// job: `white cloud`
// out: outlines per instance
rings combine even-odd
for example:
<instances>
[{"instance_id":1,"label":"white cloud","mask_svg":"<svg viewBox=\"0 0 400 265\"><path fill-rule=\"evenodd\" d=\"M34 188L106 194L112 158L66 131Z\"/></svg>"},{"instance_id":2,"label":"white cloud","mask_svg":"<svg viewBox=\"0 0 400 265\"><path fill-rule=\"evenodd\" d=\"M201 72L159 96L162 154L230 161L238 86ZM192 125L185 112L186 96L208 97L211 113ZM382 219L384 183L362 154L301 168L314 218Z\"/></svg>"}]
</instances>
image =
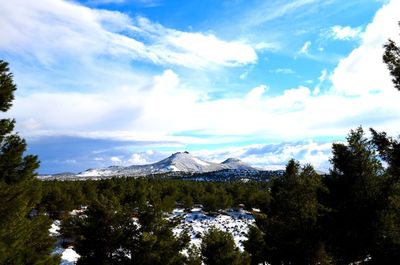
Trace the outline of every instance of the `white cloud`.
<instances>
[{"instance_id":1,"label":"white cloud","mask_svg":"<svg viewBox=\"0 0 400 265\"><path fill-rule=\"evenodd\" d=\"M288 68L278 68L274 70L273 71L273 72L283 74L293 74L297 73L292 69Z\"/></svg>"},{"instance_id":2,"label":"white cloud","mask_svg":"<svg viewBox=\"0 0 400 265\"><path fill-rule=\"evenodd\" d=\"M376 14L372 22L366 27L365 31L361 35L361 45L355 49L345 58L341 60L331 76L334 91L345 95L354 96L367 94L371 92L381 92L386 91L389 93L394 90L389 73L385 65L382 61L383 45L390 38L398 40L398 34L399 30L397 22L399 18L397 10L400 10L400 1L392 0L381 8Z\"/></svg>"},{"instance_id":3,"label":"white cloud","mask_svg":"<svg viewBox=\"0 0 400 265\"><path fill-rule=\"evenodd\" d=\"M280 45L276 43L270 42L260 42L254 45L254 47L255 49L260 51L269 50L278 50L280 47Z\"/></svg>"},{"instance_id":4,"label":"white cloud","mask_svg":"<svg viewBox=\"0 0 400 265\"><path fill-rule=\"evenodd\" d=\"M270 1L265 2L265 4L256 8L252 9L249 15L245 17L244 23L248 23L250 26L259 25L277 18L290 14L299 9L308 5L311 5L319 0L294 0L292 1L279 1L275 3L271 3Z\"/></svg>"},{"instance_id":5,"label":"white cloud","mask_svg":"<svg viewBox=\"0 0 400 265\"><path fill-rule=\"evenodd\" d=\"M253 88L246 96L246 101L252 106L258 102L262 99L262 97L264 94L268 89L269 88L265 85L260 85L260 86Z\"/></svg>"},{"instance_id":6,"label":"white cloud","mask_svg":"<svg viewBox=\"0 0 400 265\"><path fill-rule=\"evenodd\" d=\"M325 82L323 81L327 80L328 75L328 71L325 69L324 68L321 72L321 74L318 79L320 83Z\"/></svg>"},{"instance_id":7,"label":"white cloud","mask_svg":"<svg viewBox=\"0 0 400 265\"><path fill-rule=\"evenodd\" d=\"M329 163L329 159L331 156L331 142L317 142L310 140L309 141L295 142L290 142L250 145L239 147L226 148L214 150L202 150L191 152L196 156L219 163L230 157L239 158L250 165L267 169L283 169L289 160L293 158L298 160L303 164L312 164L315 169L327 172L330 166Z\"/></svg>"},{"instance_id":8,"label":"white cloud","mask_svg":"<svg viewBox=\"0 0 400 265\"><path fill-rule=\"evenodd\" d=\"M198 87L193 87L185 81L173 70L167 70L139 84L131 80L127 85L119 85L97 91L81 92L37 91L18 95L10 115L17 118L18 130L26 136L66 135L96 138L105 138L155 142L159 145L182 146L189 144L226 143L243 140L250 136L264 137L268 139L290 141L318 136L330 136L345 135L349 129L361 124L365 127L374 127L385 130L392 134L400 133L397 125L400 121L400 93L393 88L385 66L381 61L382 45L388 37L397 36L397 16L395 10L400 10L399 2L392 1L378 12L374 20L362 35L361 44L349 56L341 61L331 76L332 88L329 92L322 92L313 88L302 86L291 88L279 94L271 87L270 91L276 93L266 93L268 87L264 85L249 87L248 92L238 96L210 100ZM205 41L209 39L217 46L225 47L225 43L220 41L213 35L188 35L174 31L140 18L137 26L143 36L148 35L149 40L160 45L160 53L155 55L154 60L159 60L166 48L173 44L175 49L179 48L181 57L189 53L198 66L207 63L231 64L233 59L227 59L234 54L230 51L222 56L206 52L196 45L191 49L189 43L195 40ZM126 52L130 49L151 49L145 45L138 44L132 39L114 33L110 35L93 17L94 13L88 9L68 2L48 1L53 8L56 2L62 7L79 13L78 23L73 27L75 35L82 18L93 24L90 34L94 34L97 38L104 33L108 42L115 43L114 38L122 38L117 46L111 43L110 47ZM112 12L100 15L109 22L107 27L118 28L123 21L131 23L129 18L116 13ZM0 46L18 49L18 41L14 38L0 38ZM59 33L51 35L49 26L42 24L43 30L38 35L57 37ZM88 46L88 53L97 51L97 45L102 49L104 44L95 43L94 47ZM327 71L322 71L319 82L326 80ZM244 63L247 59L237 56L235 63ZM311 43L306 41L304 51L308 50ZM33 43L36 52L41 50L38 44ZM194 132L191 136L180 136L189 131ZM8 46L7 41L13 41L16 47ZM196 132L211 137L197 137ZM63 11L59 9L61 19L65 19ZM10 37L9 25L4 30ZM0 24L5 22L4 16L0 16ZM81 30L86 32L90 28L82 26ZM6 6L6 2L1 2L1 6ZM74 46L73 42L64 44ZM139 48L132 48L136 43ZM33 10L39 7L32 5ZM81 55L78 48L76 54Z\"/></svg>"},{"instance_id":9,"label":"white cloud","mask_svg":"<svg viewBox=\"0 0 400 265\"><path fill-rule=\"evenodd\" d=\"M310 42L312 41L306 41L302 47L299 51L299 54L308 54L310 48L312 43Z\"/></svg>"},{"instance_id":10,"label":"white cloud","mask_svg":"<svg viewBox=\"0 0 400 265\"><path fill-rule=\"evenodd\" d=\"M351 40L359 38L361 34L362 30L362 28L360 27L353 28L349 26L344 26L336 25L331 28L329 33L328 34L329 37L333 39L340 40Z\"/></svg>"},{"instance_id":11,"label":"white cloud","mask_svg":"<svg viewBox=\"0 0 400 265\"><path fill-rule=\"evenodd\" d=\"M137 165L137 164L141 165L142 164L146 164L147 162L146 158L141 155L142 154L134 153L128 161L129 164L133 164Z\"/></svg>"},{"instance_id":12,"label":"white cloud","mask_svg":"<svg viewBox=\"0 0 400 265\"><path fill-rule=\"evenodd\" d=\"M110 158L110 159L113 164L117 164L118 165L122 164L123 160L122 162L121 158L117 157L118 156L114 156Z\"/></svg>"},{"instance_id":13,"label":"white cloud","mask_svg":"<svg viewBox=\"0 0 400 265\"><path fill-rule=\"evenodd\" d=\"M206 34L198 32L190 33L167 28L141 17L134 20L119 12L88 8L73 2L58 0L41 0L35 1L18 0L10 2L4 1L0 2L0 26L2 30L2 37L0 41L0 49L12 53L35 58L44 65L50 66L60 58L76 58L84 62L91 60L94 55L102 55L124 57L134 60L142 60L164 65L174 64L192 68L203 68L211 66L235 66L253 63L257 60L257 56L252 46L240 41L225 41L212 34ZM125 35L121 33L129 31L134 34Z\"/></svg>"},{"instance_id":14,"label":"white cloud","mask_svg":"<svg viewBox=\"0 0 400 265\"><path fill-rule=\"evenodd\" d=\"M320 85L321 86L327 79L328 81L329 76L328 75L328 71L325 69L324 68L321 72L321 73L318 79L319 81L315 88L314 87L313 93L312 91L313 96L318 96L321 91Z\"/></svg>"},{"instance_id":15,"label":"white cloud","mask_svg":"<svg viewBox=\"0 0 400 265\"><path fill-rule=\"evenodd\" d=\"M252 47L244 43L238 42L228 42L217 39L214 35L210 34L206 35L199 33L189 33L176 31L172 31L170 36L167 37L167 43L172 45L179 49L183 49L183 54L176 54L176 64L179 64L182 59L197 65L204 66L211 62L219 65L232 66L243 65L256 62L257 56ZM170 57L172 55L166 55Z\"/></svg>"},{"instance_id":16,"label":"white cloud","mask_svg":"<svg viewBox=\"0 0 400 265\"><path fill-rule=\"evenodd\" d=\"M362 97L346 97L332 93L313 93L310 88L302 86L284 91L282 95L269 95L265 93L268 88L265 84L249 90L243 97L225 98L213 100L202 100L204 96L181 81L178 75L171 70L167 70L162 74L154 77L152 84L147 84L147 89L137 93L141 88L124 90L124 89L115 90L113 94L93 95L75 93L65 94L37 94L17 98L12 114L18 121L31 119L41 121L40 128L31 130L20 130L25 135L69 135L94 138L104 138L159 142L163 142L170 146L191 143L201 144L239 141L249 135L262 135L270 139L281 140L303 139L305 137L346 135L348 130L361 124L367 127L373 127L397 134L398 130L395 126L400 120L396 113L400 113L400 94L393 88L391 93L368 94ZM213 136L205 138L193 136L175 136L178 132L191 131Z\"/></svg>"}]
</instances>

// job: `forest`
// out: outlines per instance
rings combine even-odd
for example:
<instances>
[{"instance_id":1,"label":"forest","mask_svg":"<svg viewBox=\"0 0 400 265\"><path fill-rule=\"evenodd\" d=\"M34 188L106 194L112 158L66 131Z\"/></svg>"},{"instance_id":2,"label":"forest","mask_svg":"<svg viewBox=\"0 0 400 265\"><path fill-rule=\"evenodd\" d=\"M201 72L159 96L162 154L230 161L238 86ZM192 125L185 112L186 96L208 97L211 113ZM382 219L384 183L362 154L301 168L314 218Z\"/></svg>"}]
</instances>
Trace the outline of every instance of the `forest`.
<instances>
[{"instance_id":1,"label":"forest","mask_svg":"<svg viewBox=\"0 0 400 265\"><path fill-rule=\"evenodd\" d=\"M0 264L60 264L59 256L50 254L55 242L48 230L53 219L62 219L61 234L69 239L81 257L77 264L304 264L400 264L400 139L372 129L369 137L362 127L351 130L344 143L332 144L331 168L329 174L320 176L310 164L302 165L294 159L288 162L283 176L273 178L267 182L202 182L175 180L137 178L116 178L104 180L70 181L38 181L35 171L39 167L38 157L25 154L27 143L14 131L15 121L11 119L0 119ZM172 232L175 223L164 216L176 207L190 208L196 204L202 204L205 211L210 213L244 204L247 209L257 208L261 211L255 214L256 224L249 229L242 253L236 246L230 233L212 228L204 235L199 249L189 247L189 238L185 233L176 238ZM5 112L11 107L16 87L6 61L0 61L0 111ZM388 41L383 59L392 75L395 87L400 90L400 49L394 42ZM89 206L82 216L71 216L68 212L83 206Z\"/></svg>"}]
</instances>

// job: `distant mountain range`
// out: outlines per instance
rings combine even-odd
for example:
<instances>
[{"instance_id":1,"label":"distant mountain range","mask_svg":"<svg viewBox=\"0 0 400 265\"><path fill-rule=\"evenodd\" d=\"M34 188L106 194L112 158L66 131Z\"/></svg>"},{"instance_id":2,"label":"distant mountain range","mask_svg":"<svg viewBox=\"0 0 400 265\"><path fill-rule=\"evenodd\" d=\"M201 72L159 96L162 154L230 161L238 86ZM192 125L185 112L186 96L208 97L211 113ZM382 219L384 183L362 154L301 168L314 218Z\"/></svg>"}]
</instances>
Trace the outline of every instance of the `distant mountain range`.
<instances>
[{"instance_id":1,"label":"distant mountain range","mask_svg":"<svg viewBox=\"0 0 400 265\"><path fill-rule=\"evenodd\" d=\"M201 179L203 176L208 179L216 176L220 181L222 177L229 179L236 178L253 178L257 176L264 175L268 172L267 176L274 172L278 175L282 174L282 170L274 171L267 171L253 167L236 158L229 158L221 163L217 163L205 161L198 158L185 151L186 152L178 152L156 163L144 165L120 166L112 166L105 168L92 168L76 174L70 173L64 173L49 175L42 175L38 177L41 179L91 179L97 179L115 177L134 177L160 175L165 175L174 177L191 178Z\"/></svg>"}]
</instances>

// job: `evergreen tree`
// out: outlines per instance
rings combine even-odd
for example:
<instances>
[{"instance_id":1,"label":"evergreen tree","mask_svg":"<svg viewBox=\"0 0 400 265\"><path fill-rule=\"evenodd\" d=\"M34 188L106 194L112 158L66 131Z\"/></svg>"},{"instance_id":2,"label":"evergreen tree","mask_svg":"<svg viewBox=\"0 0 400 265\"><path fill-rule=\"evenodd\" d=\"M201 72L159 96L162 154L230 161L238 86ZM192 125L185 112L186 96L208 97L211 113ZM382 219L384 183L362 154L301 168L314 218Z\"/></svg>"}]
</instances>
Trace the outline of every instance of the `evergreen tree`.
<instances>
[{"instance_id":1,"label":"evergreen tree","mask_svg":"<svg viewBox=\"0 0 400 265\"><path fill-rule=\"evenodd\" d=\"M198 264L195 257L186 257L180 252L188 246L190 238L185 234L176 238L172 232L173 225L163 218L161 212L156 211L151 207L139 213L139 219L132 218L132 211L128 208L123 208L103 198L100 202L95 203L89 207L85 218L76 217L67 220L63 226L62 232L65 237L75 239L76 250L82 257L78 260L78 264L113 264L158 265Z\"/></svg>"},{"instance_id":2,"label":"evergreen tree","mask_svg":"<svg viewBox=\"0 0 400 265\"><path fill-rule=\"evenodd\" d=\"M265 254L267 261L272 264L314 264L326 262L326 256L319 253L324 252L319 225L319 217L322 211L322 208L318 200L318 193L324 190L320 177L309 164L301 168L299 163L294 160L290 160L287 165L284 176L275 180L272 187L272 194L271 209L268 218L258 222L265 235Z\"/></svg>"},{"instance_id":3,"label":"evergreen tree","mask_svg":"<svg viewBox=\"0 0 400 265\"><path fill-rule=\"evenodd\" d=\"M400 89L400 46L396 46L398 45L393 41L389 39L387 43L384 45L385 51L383 55L383 60L386 64L392 76L392 81L395 86L399 91ZM399 21L399 25L400 27L400 23Z\"/></svg>"},{"instance_id":4,"label":"evergreen tree","mask_svg":"<svg viewBox=\"0 0 400 265\"><path fill-rule=\"evenodd\" d=\"M251 226L247 235L247 240L243 243L245 251L249 253L250 255L251 261L250 265L257 265L261 263L262 264L266 259L265 254L264 252L266 247L265 246L264 236L260 229L256 226Z\"/></svg>"},{"instance_id":5,"label":"evergreen tree","mask_svg":"<svg viewBox=\"0 0 400 265\"><path fill-rule=\"evenodd\" d=\"M250 264L250 260L248 255L246 252L242 253L239 250L235 245L235 243L231 234L214 228L211 228L204 236L202 240L201 248L201 252L204 264L209 265L243 265Z\"/></svg>"},{"instance_id":6,"label":"evergreen tree","mask_svg":"<svg viewBox=\"0 0 400 265\"><path fill-rule=\"evenodd\" d=\"M165 219L161 211L156 210L155 208L150 207L139 214L140 230L141 233L138 239L138 245L131 248L136 264L144 265L161 264L171 265L185 264L189 261L181 252L189 245L190 238L186 233L178 237L175 237L172 231L173 228L176 224ZM189 258L190 260L195 261L195 259Z\"/></svg>"},{"instance_id":7,"label":"evergreen tree","mask_svg":"<svg viewBox=\"0 0 400 265\"><path fill-rule=\"evenodd\" d=\"M15 121L10 119L0 119L0 233L0 264L55 264L58 258L50 255L53 244L53 240L50 238L48 230L50 226L50 221L44 216L40 215L35 217L29 218L29 214L34 207L40 200L40 184L35 178L35 170L39 165L37 157L32 155L24 156L26 149L26 142L13 132ZM17 86L13 83L13 75L10 73L7 62L0 60L0 111L5 112L12 106L13 94Z\"/></svg>"},{"instance_id":8,"label":"evergreen tree","mask_svg":"<svg viewBox=\"0 0 400 265\"><path fill-rule=\"evenodd\" d=\"M372 137L371 141L378 152L381 159L387 163L387 167L385 171L384 178L381 190L382 195L380 199L382 205L382 209L380 213L379 218L376 247L373 249L372 256L372 263L377 264L400 264L400 140L394 139L383 132L379 133L372 129L371 128Z\"/></svg>"},{"instance_id":9,"label":"evergreen tree","mask_svg":"<svg viewBox=\"0 0 400 265\"><path fill-rule=\"evenodd\" d=\"M130 250L126 248L126 245L136 245L137 240L139 233L138 225L132 219L128 212L118 209L111 203L104 200L100 203L96 203L89 207L87 211L87 217L82 219L76 220L78 231L71 233L78 236L76 242L76 250L81 256L77 264L131 264L131 255Z\"/></svg>"},{"instance_id":10,"label":"evergreen tree","mask_svg":"<svg viewBox=\"0 0 400 265\"><path fill-rule=\"evenodd\" d=\"M372 252L374 248L378 231L379 217L383 202L382 198L383 168L378 158L374 147L369 140L365 137L362 127L352 130L347 138L347 144L337 143L332 145L333 152L331 176L327 180L327 184L330 191L329 196L329 205L332 209L327 226L327 230L330 236L329 240L330 244L330 248L334 254L339 264L346 264L366 259Z\"/></svg>"}]
</instances>

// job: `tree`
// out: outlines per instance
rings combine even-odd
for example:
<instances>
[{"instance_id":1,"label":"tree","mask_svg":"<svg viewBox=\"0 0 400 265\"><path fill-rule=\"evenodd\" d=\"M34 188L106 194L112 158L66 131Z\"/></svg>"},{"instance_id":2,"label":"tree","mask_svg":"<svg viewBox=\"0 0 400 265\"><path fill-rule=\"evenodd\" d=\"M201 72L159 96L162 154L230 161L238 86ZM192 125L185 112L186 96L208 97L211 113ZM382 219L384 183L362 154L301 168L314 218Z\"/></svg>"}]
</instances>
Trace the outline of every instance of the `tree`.
<instances>
[{"instance_id":1,"label":"tree","mask_svg":"<svg viewBox=\"0 0 400 265\"><path fill-rule=\"evenodd\" d=\"M251 261L250 265L257 265L261 263L262 264L266 259L264 252L265 250L265 246L264 235L261 231L257 226L251 226L247 234L248 239L244 242L243 243L245 251L249 253L250 255Z\"/></svg>"},{"instance_id":2,"label":"tree","mask_svg":"<svg viewBox=\"0 0 400 265\"><path fill-rule=\"evenodd\" d=\"M136 245L137 239L139 235L139 229L137 224L131 217L129 212L118 209L108 201L96 202L87 209L87 218L76 218L69 221L75 224L75 232L72 228L69 232L73 235L77 236L76 245L76 250L81 256L77 264L130 264L131 260L131 255L130 250L125 247L128 245Z\"/></svg>"},{"instance_id":3,"label":"tree","mask_svg":"<svg viewBox=\"0 0 400 265\"><path fill-rule=\"evenodd\" d=\"M265 242L265 251L266 261L272 264L316 264L326 262L325 257L319 254L323 249L323 243L320 235L319 220L322 210L318 200L318 194L324 190L320 176L315 171L311 165L307 165L301 168L300 163L294 160L290 160L287 165L284 176L275 180L271 191L272 195L271 208L268 218L262 221L258 220L259 226L264 234Z\"/></svg>"},{"instance_id":4,"label":"tree","mask_svg":"<svg viewBox=\"0 0 400 265\"><path fill-rule=\"evenodd\" d=\"M62 232L65 237L75 240L76 250L81 257L78 261L78 264L119 264L152 265L163 264L167 265L190 264L197 264L195 256L186 257L181 253L183 249L187 247L190 239L186 234L179 237L175 237L172 231L173 224L164 219L162 214L150 207L146 210L142 210L139 214L139 219L132 218L132 212L129 208L117 206L112 202L102 198L101 202L96 202L89 207L84 218L76 217L66 220L62 228Z\"/></svg>"},{"instance_id":5,"label":"tree","mask_svg":"<svg viewBox=\"0 0 400 265\"><path fill-rule=\"evenodd\" d=\"M155 208L150 207L139 212L140 231L141 233L138 239L138 245L131 247L134 264L147 265L160 264L171 265L184 264L187 262L187 258L180 252L189 245L190 237L185 233L178 237L174 236L172 229L176 224L165 219L163 213Z\"/></svg>"},{"instance_id":6,"label":"tree","mask_svg":"<svg viewBox=\"0 0 400 265\"><path fill-rule=\"evenodd\" d=\"M398 90L400 90L400 46L396 46L398 45L393 41L389 39L387 43L384 45L385 51L383 55L383 60L384 62L387 66L393 79L392 80L393 83ZM399 21L399 25L400 27L400 23Z\"/></svg>"},{"instance_id":7,"label":"tree","mask_svg":"<svg viewBox=\"0 0 400 265\"><path fill-rule=\"evenodd\" d=\"M204 264L209 265L241 265L250 264L249 257L247 253L241 253L235 245L235 243L231 234L214 228L211 228L204 236L202 240L201 248L201 252Z\"/></svg>"},{"instance_id":8,"label":"tree","mask_svg":"<svg viewBox=\"0 0 400 265\"><path fill-rule=\"evenodd\" d=\"M0 207L0 264L53 264L57 263L57 257L52 257L50 253L54 243L49 234L48 230L50 226L50 220L42 215L28 218L29 213L40 200L40 183L35 178L35 171L38 167L39 163L36 156L29 155L23 156L26 149L26 143L18 134L12 133L16 122L10 119L0 119L0 198L1 202ZM10 73L7 62L0 60L0 112L6 112L12 106L12 102L16 86L13 82L13 75Z\"/></svg>"},{"instance_id":9,"label":"tree","mask_svg":"<svg viewBox=\"0 0 400 265\"><path fill-rule=\"evenodd\" d=\"M339 264L346 264L366 259L372 253L376 243L376 239L378 232L379 215L383 207L384 202L382 194L383 175L384 171L373 144L365 137L363 129L360 127L351 131L347 138L347 144L341 143L336 143L332 145L333 152L333 156L331 160L332 166L330 177L326 180L330 192L329 195L328 205L332 210L327 223L327 229L329 237L330 250L333 252Z\"/></svg>"},{"instance_id":10,"label":"tree","mask_svg":"<svg viewBox=\"0 0 400 265\"><path fill-rule=\"evenodd\" d=\"M394 139L390 137L384 132L379 133L372 129L370 129L372 134L371 142L379 154L380 158L387 163L387 166L383 178L381 191L382 195L380 200L382 204L382 208L379 215L378 231L377 233L376 246L373 250L372 255L372 262L375 264L400 264L400 140Z\"/></svg>"}]
</instances>

